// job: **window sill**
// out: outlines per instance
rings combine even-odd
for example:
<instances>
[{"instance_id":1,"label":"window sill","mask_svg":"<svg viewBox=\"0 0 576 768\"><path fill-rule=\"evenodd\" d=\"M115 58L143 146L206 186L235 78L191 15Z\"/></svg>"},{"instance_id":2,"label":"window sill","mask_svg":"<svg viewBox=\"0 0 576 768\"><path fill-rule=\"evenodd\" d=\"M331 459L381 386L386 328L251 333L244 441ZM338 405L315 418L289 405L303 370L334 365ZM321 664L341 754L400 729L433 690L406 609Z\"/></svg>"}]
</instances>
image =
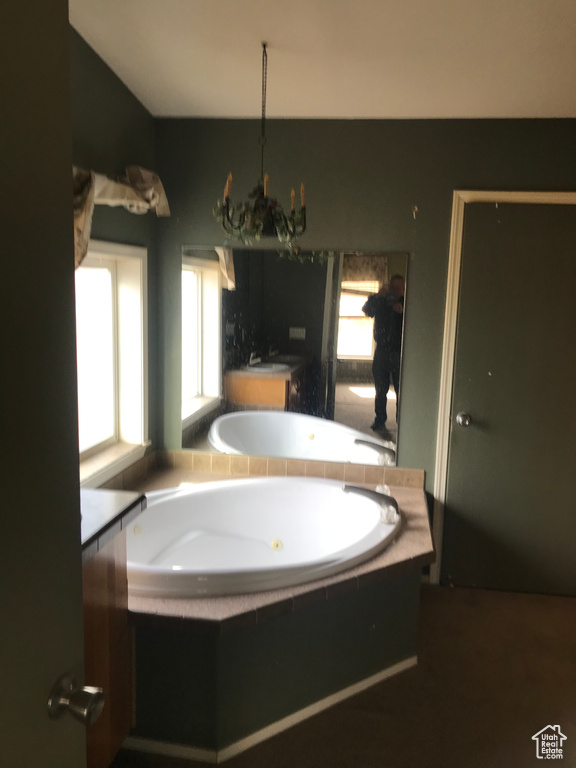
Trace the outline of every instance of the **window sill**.
<instances>
[{"instance_id":1,"label":"window sill","mask_svg":"<svg viewBox=\"0 0 576 768\"><path fill-rule=\"evenodd\" d=\"M187 404L186 415L185 417L183 413L182 424L182 430L186 429L191 426L212 411L217 409L220 405L220 397L215 397L201 396L196 398Z\"/></svg>"},{"instance_id":2,"label":"window sill","mask_svg":"<svg viewBox=\"0 0 576 768\"><path fill-rule=\"evenodd\" d=\"M149 443L138 445L119 442L80 462L80 486L84 488L97 488L128 468L144 456Z\"/></svg>"},{"instance_id":3,"label":"window sill","mask_svg":"<svg viewBox=\"0 0 576 768\"><path fill-rule=\"evenodd\" d=\"M373 357L371 354L370 356L364 355L346 355L342 354L337 356L338 361L354 362L355 361L361 362L372 361Z\"/></svg>"}]
</instances>

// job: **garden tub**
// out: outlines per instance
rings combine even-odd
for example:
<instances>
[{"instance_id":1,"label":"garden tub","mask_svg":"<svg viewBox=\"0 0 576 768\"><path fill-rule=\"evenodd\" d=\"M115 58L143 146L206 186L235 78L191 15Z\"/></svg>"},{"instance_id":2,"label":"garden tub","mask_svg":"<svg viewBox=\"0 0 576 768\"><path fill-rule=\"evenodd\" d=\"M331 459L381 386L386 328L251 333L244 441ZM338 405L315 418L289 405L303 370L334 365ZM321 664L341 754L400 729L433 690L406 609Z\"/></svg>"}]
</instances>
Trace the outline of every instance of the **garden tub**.
<instances>
[{"instance_id":1,"label":"garden tub","mask_svg":"<svg viewBox=\"0 0 576 768\"><path fill-rule=\"evenodd\" d=\"M215 450L223 453L298 459L356 463L369 465L394 466L396 462L395 445L390 441L382 440L336 422L309 415L280 411L239 411L220 416L212 423L208 436L209 443Z\"/></svg>"},{"instance_id":2,"label":"garden tub","mask_svg":"<svg viewBox=\"0 0 576 768\"><path fill-rule=\"evenodd\" d=\"M367 560L385 548L400 532L402 518L395 500L388 495L339 481L316 478L284 477L265 477L212 482L148 493L148 508L127 527L128 587L130 595L153 597L195 597L229 595L268 590L300 584L338 573Z\"/></svg>"}]
</instances>

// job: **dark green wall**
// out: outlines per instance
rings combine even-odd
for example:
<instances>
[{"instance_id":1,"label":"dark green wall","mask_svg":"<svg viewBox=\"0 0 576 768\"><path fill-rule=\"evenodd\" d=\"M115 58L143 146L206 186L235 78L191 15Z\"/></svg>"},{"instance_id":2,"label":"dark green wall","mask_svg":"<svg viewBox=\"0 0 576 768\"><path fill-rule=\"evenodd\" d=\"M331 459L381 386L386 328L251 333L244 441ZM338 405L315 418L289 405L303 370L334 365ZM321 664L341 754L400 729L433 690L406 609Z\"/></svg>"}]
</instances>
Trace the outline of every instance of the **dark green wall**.
<instances>
[{"instance_id":1,"label":"dark green wall","mask_svg":"<svg viewBox=\"0 0 576 768\"><path fill-rule=\"evenodd\" d=\"M116 179L128 165L137 165L154 170L156 165L155 154L155 123L151 115L119 79L74 30L70 27L70 74L73 134L72 147L72 163ZM156 217L153 213L134 215L120 207L115 208L100 205L95 207L91 238L147 247L148 251L149 379L149 431L153 444L157 443L157 388L156 384L157 358L156 276L157 264L155 245L155 231Z\"/></svg>"},{"instance_id":2,"label":"dark green wall","mask_svg":"<svg viewBox=\"0 0 576 768\"><path fill-rule=\"evenodd\" d=\"M288 204L290 187L306 182L309 229L301 241L302 248L409 252L403 383L403 420L399 451L400 465L426 469L428 490L433 486L437 412L452 197L453 189L509 189L570 190L576 186L576 120L478 120L344 121L268 120L267 164L272 194ZM153 168L161 175L173 213L169 219L132 215L123 210L97 207L92 235L149 247L150 423L154 447L180 447L180 270L182 245L212 246L223 244L223 235L212 215L212 205L221 195L228 172L233 171L233 199L244 198L253 187L259 173L258 120L154 119L73 30L71 34L73 129L73 162L114 176L132 162Z\"/></svg>"},{"instance_id":3,"label":"dark green wall","mask_svg":"<svg viewBox=\"0 0 576 768\"><path fill-rule=\"evenodd\" d=\"M248 250L234 249L235 291L223 291L223 323L234 325L234 335L225 335L223 342L225 369L232 369L247 364L252 351L265 355L273 345L280 353L299 355L307 360L304 375L305 384L299 397L299 409L312 415L323 415L325 399L320 377L323 321L327 267L326 262L306 260L302 262L287 258L284 251L281 256L278 250ZM290 339L290 327L305 328L305 339Z\"/></svg>"},{"instance_id":4,"label":"dark green wall","mask_svg":"<svg viewBox=\"0 0 576 768\"><path fill-rule=\"evenodd\" d=\"M309 230L300 242L304 248L406 251L409 255L403 386L403 421L399 452L400 465L426 469L428 490L433 484L437 410L452 197L454 188L569 190L576 186L575 120L504 120L340 121L268 120L267 164L272 193L288 204L290 188L304 181L307 189ZM212 215L212 205L221 194L228 172L234 173L233 198L241 199L254 187L259 171L258 122L253 120L154 119L75 32L71 31L73 131L73 162L114 176L133 163L153 168L161 175L171 207L172 217L158 220L151 214L137 217L123 210L96 207L92 236L149 247L150 428L155 447L180 447L180 270L182 245L213 246L223 244L223 236Z\"/></svg>"},{"instance_id":5,"label":"dark green wall","mask_svg":"<svg viewBox=\"0 0 576 768\"><path fill-rule=\"evenodd\" d=\"M405 320L405 350L403 376L403 419L399 453L400 465L426 469L428 490L433 486L437 413L452 199L453 189L571 190L576 186L576 120L478 120L342 121L268 120L267 151L271 193L288 204L290 188L302 180L306 183L309 230L301 240L302 248L350 249L409 252L407 309ZM222 245L223 235L212 216L212 205L221 195L228 172L233 172L233 199L242 199L253 188L259 173L258 121L161 119L157 121L157 169L163 179L172 208L173 218L158 222L162 263L159 282L161 345L162 445L173 448L180 442L179 363L179 277L181 244Z\"/></svg>"},{"instance_id":6,"label":"dark green wall","mask_svg":"<svg viewBox=\"0 0 576 768\"><path fill-rule=\"evenodd\" d=\"M236 290L224 292L225 320L238 322L245 331L245 352L249 352L251 348L268 349L270 344L276 345L282 353L298 354L320 358L322 342L322 332L327 264L307 261L302 263L281 257L277 251L234 250L234 259ZM306 329L305 340L289 339L289 327L302 327Z\"/></svg>"}]
</instances>

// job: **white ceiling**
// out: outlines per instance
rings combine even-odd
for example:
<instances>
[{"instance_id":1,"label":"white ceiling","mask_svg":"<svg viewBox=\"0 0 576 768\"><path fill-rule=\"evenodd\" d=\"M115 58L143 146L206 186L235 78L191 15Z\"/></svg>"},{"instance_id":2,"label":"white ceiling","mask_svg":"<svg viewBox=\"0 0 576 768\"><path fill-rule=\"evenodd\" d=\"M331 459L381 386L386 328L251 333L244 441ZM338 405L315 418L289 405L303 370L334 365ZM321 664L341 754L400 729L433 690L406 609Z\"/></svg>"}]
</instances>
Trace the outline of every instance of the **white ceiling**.
<instances>
[{"instance_id":1,"label":"white ceiling","mask_svg":"<svg viewBox=\"0 0 576 768\"><path fill-rule=\"evenodd\" d=\"M268 43L268 78L267 117L292 118L395 118L576 117L576 0L69 0L71 24L154 116L257 117L261 115L261 42Z\"/></svg>"}]
</instances>

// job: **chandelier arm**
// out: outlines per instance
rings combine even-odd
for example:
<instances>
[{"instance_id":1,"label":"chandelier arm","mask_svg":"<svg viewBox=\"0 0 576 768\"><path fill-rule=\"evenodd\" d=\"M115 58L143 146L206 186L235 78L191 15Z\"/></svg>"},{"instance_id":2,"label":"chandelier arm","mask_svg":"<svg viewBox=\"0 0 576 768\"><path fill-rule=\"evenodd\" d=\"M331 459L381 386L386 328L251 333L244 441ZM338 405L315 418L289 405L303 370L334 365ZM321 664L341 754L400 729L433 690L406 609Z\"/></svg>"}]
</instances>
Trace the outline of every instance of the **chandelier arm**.
<instances>
[{"instance_id":1,"label":"chandelier arm","mask_svg":"<svg viewBox=\"0 0 576 768\"><path fill-rule=\"evenodd\" d=\"M284 215L286 230L292 239L296 234L296 223L294 214L293 212L289 218Z\"/></svg>"},{"instance_id":2,"label":"chandelier arm","mask_svg":"<svg viewBox=\"0 0 576 768\"><path fill-rule=\"evenodd\" d=\"M304 206L297 215L293 210L289 218L284 215L284 219L286 224L286 228L291 237L299 237L306 231L306 209Z\"/></svg>"},{"instance_id":3,"label":"chandelier arm","mask_svg":"<svg viewBox=\"0 0 576 768\"><path fill-rule=\"evenodd\" d=\"M246 218L246 213L244 209L239 214L238 220L235 224L233 216L234 214L234 207L231 208L227 199L224 208L224 212L223 223L228 234L232 234L237 235L241 233L244 227Z\"/></svg>"}]
</instances>

